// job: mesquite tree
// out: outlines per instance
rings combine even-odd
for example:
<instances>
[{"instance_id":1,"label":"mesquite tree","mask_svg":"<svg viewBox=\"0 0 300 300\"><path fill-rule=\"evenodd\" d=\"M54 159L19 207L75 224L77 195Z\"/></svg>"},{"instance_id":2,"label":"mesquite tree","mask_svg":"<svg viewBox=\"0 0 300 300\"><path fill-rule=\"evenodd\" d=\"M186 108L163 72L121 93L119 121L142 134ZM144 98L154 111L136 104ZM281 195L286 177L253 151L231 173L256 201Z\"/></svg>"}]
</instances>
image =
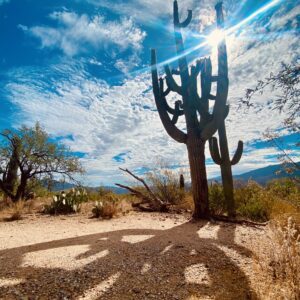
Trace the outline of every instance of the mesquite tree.
<instances>
[{"instance_id":1,"label":"mesquite tree","mask_svg":"<svg viewBox=\"0 0 300 300\"><path fill-rule=\"evenodd\" d=\"M64 176L74 180L73 175L77 173L82 173L83 169L78 159L72 155L66 147L52 141L47 133L37 124L32 128L23 126L18 130L6 130L1 133L0 154L0 175L2 175L0 179L0 190L8 197L15 202L24 198L28 184L32 179L43 179L52 175Z\"/></svg>"},{"instance_id":2,"label":"mesquite tree","mask_svg":"<svg viewBox=\"0 0 300 300\"><path fill-rule=\"evenodd\" d=\"M228 76L227 52L225 38L218 44L218 76L212 76L212 66L210 58L202 58L189 68L186 56L181 29L188 26L192 19L192 11L188 10L188 17L184 22L180 22L177 1L174 1L174 24L175 38L179 69L171 70L167 64L165 67L165 76L159 78L157 69L156 52L153 48L151 52L151 58L153 91L157 108L162 122L168 134L177 142L186 144L188 152L192 185L193 196L195 207L194 218L206 218L209 214L208 189L205 159L205 142L210 139L220 126L228 114L228 106L226 106L229 85ZM216 7L218 28L223 29L224 20L222 8L222 4L220 2ZM166 98L171 91L180 95L182 100L175 101L175 108L170 107ZM186 123L186 133L179 129L176 124L180 116L184 116ZM211 95L211 89L213 81L217 83L217 90L216 95ZM209 100L215 100L213 111L210 114L209 105ZM199 74L200 76L201 95L199 95L197 85ZM174 75L180 75L181 85L177 84ZM167 88L164 87L166 82Z\"/></svg>"}]
</instances>

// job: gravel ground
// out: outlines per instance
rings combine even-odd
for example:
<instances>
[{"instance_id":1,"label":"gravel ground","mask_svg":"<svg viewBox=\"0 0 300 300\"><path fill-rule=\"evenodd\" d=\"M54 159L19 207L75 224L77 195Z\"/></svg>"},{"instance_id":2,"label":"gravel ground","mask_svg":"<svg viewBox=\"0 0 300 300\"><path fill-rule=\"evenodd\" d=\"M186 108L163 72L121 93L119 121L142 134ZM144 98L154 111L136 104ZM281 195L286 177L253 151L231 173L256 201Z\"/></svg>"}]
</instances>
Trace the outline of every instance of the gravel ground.
<instances>
[{"instance_id":1,"label":"gravel ground","mask_svg":"<svg viewBox=\"0 0 300 300\"><path fill-rule=\"evenodd\" d=\"M260 290L266 286L265 277L253 262L253 255L264 239L265 229L223 223L197 222L189 222L187 216L177 215L133 213L120 218L102 221L88 218L84 216L53 217L33 215L24 220L7 223L0 223L0 299L172 299L259 299Z\"/></svg>"}]
</instances>

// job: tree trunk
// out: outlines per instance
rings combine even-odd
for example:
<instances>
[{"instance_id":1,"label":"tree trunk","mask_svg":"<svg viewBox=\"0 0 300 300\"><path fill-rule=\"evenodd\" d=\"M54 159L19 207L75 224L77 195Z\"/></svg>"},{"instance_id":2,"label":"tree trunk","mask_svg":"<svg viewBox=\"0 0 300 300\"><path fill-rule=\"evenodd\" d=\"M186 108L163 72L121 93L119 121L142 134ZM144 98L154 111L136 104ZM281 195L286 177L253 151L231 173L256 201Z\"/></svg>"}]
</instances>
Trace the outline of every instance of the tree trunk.
<instances>
[{"instance_id":1,"label":"tree trunk","mask_svg":"<svg viewBox=\"0 0 300 300\"><path fill-rule=\"evenodd\" d=\"M205 142L201 141L201 139L195 136L194 137L190 136L187 142L187 147L190 166L190 171L191 175L193 198L195 207L193 217L197 219L209 218L208 190L207 176L206 172L205 161Z\"/></svg>"},{"instance_id":2,"label":"tree trunk","mask_svg":"<svg viewBox=\"0 0 300 300\"><path fill-rule=\"evenodd\" d=\"M20 185L18 186L16 194L13 200L15 202L17 202L23 199L24 198L27 184L27 177L26 177L22 175L21 176Z\"/></svg>"},{"instance_id":3,"label":"tree trunk","mask_svg":"<svg viewBox=\"0 0 300 300\"><path fill-rule=\"evenodd\" d=\"M235 207L233 191L233 184L232 171L231 162L229 154L228 147L226 132L225 123L222 123L222 124L218 130L220 143L220 150L222 159L224 160L220 167L221 167L221 174L224 192L228 215L231 217L235 217Z\"/></svg>"}]
</instances>

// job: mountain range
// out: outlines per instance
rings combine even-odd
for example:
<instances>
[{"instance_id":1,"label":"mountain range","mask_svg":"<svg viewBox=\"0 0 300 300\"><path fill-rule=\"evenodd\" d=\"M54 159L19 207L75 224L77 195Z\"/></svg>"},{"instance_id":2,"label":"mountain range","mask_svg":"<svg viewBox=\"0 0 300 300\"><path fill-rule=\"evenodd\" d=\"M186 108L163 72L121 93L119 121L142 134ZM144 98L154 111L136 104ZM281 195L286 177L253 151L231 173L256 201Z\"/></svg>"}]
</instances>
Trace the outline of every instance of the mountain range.
<instances>
[{"instance_id":1,"label":"mountain range","mask_svg":"<svg viewBox=\"0 0 300 300\"><path fill-rule=\"evenodd\" d=\"M264 185L268 182L274 179L278 179L283 178L288 176L284 171L283 173L283 168L281 164L275 165L270 165L266 167L257 169L238 175L234 175L234 180L241 182L246 182L250 180L254 180L260 184ZM67 190L77 186L71 183L65 182L54 181L52 189L54 191L58 191ZM127 191L121 188L114 186L105 186L102 188L110 190L117 194L126 194ZM215 177L217 178L210 179L209 182L213 182L215 181L220 182L222 177ZM86 187L89 190L96 191L101 187ZM300 171L298 171L292 175L300 177Z\"/></svg>"}]
</instances>

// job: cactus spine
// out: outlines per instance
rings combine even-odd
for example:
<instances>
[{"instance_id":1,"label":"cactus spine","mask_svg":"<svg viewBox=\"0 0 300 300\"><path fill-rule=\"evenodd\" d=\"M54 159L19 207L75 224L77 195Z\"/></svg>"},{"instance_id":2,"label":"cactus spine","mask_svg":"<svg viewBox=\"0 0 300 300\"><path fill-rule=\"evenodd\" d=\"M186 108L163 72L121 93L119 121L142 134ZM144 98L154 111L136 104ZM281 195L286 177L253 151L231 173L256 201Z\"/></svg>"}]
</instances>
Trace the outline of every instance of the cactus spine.
<instances>
[{"instance_id":1,"label":"cactus spine","mask_svg":"<svg viewBox=\"0 0 300 300\"><path fill-rule=\"evenodd\" d=\"M223 119L218 129L219 145L216 137L211 137L209 140L209 147L212 159L216 164L220 165L221 170L221 174L225 199L227 207L227 211L229 216L235 216L235 207L233 191L233 184L232 171L231 167L239 162L241 158L243 151L243 142L239 140L237 149L231 161L230 159L226 131L225 123L225 119ZM223 27L222 5L220 3L216 5L217 17L217 25L219 29Z\"/></svg>"},{"instance_id":2,"label":"cactus spine","mask_svg":"<svg viewBox=\"0 0 300 300\"><path fill-rule=\"evenodd\" d=\"M227 52L225 38L218 44L218 76L212 76L212 67L210 58L204 58L199 60L189 68L186 56L181 29L188 26L192 19L192 11L188 10L188 18L183 22L179 22L178 1L174 0L174 19L175 39L179 69L173 70L167 65L165 67L166 76L158 78L156 51L152 48L151 55L152 79L154 96L159 115L164 126L168 134L177 142L186 144L188 152L195 210L194 211L194 218L207 218L209 214L208 191L208 187L204 153L206 141L211 138L221 125L228 113L228 108L226 105L229 85L228 78ZM174 109L169 105L166 98L171 91L180 95L182 100L176 101ZM179 129L176 124L180 116L184 116L186 123L186 133ZM217 12L218 24L223 24L222 4L217 7ZM211 87L213 81L217 82L217 91L216 95L211 95ZM209 112L209 100L215 100L215 104L212 113ZM201 97L198 92L197 81L200 74L201 92ZM177 84L174 75L179 75L181 80L181 85ZM165 83L167 86L166 90L164 87Z\"/></svg>"}]
</instances>

